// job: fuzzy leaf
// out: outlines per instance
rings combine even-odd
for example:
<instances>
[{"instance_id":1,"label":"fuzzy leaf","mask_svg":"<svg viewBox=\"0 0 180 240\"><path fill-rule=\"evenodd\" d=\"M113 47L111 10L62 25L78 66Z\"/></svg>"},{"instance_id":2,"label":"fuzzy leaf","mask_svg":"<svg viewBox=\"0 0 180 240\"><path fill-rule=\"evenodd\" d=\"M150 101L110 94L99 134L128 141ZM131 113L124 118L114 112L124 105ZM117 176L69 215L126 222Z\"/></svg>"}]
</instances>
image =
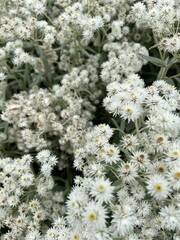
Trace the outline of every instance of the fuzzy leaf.
<instances>
[{"instance_id":1,"label":"fuzzy leaf","mask_svg":"<svg viewBox=\"0 0 180 240\"><path fill-rule=\"evenodd\" d=\"M152 57L142 54L139 53L139 56L145 59L149 62L150 62L159 67L164 67L167 66L163 63L165 62L161 62L163 61L158 58Z\"/></svg>"}]
</instances>

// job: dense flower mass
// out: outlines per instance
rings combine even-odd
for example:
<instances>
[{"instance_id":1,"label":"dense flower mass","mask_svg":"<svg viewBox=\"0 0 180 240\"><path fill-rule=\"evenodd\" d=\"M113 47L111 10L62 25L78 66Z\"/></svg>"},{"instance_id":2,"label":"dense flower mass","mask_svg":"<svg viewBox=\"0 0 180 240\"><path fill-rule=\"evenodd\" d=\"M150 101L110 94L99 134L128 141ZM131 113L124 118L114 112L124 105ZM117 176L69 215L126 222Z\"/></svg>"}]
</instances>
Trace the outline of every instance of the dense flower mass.
<instances>
[{"instance_id":1,"label":"dense flower mass","mask_svg":"<svg viewBox=\"0 0 180 240\"><path fill-rule=\"evenodd\" d=\"M0 209L0 239L5 240L172 240L180 240L180 83L180 0L174 0L9 0L0 2Z\"/></svg>"}]
</instances>

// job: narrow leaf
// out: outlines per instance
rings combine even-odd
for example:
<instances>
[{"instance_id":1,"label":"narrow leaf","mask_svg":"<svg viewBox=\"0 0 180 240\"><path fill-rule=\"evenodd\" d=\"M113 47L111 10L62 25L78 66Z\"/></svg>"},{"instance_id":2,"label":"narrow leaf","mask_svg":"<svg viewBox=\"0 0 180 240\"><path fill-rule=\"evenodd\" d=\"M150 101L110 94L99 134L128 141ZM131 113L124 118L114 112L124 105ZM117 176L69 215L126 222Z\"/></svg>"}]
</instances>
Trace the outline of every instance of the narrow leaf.
<instances>
[{"instance_id":1,"label":"narrow leaf","mask_svg":"<svg viewBox=\"0 0 180 240\"><path fill-rule=\"evenodd\" d=\"M149 62L150 62L159 67L166 67L166 66L163 61L158 58L152 57L142 54L139 53L139 56L145 59Z\"/></svg>"}]
</instances>

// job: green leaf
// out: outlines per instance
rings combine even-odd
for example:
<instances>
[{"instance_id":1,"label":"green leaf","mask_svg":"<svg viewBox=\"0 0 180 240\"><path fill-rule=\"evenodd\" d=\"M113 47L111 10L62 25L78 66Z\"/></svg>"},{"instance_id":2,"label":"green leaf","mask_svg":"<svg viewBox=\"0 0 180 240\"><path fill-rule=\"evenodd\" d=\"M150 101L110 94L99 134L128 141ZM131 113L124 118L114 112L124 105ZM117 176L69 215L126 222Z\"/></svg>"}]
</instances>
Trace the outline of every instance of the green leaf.
<instances>
[{"instance_id":1,"label":"green leaf","mask_svg":"<svg viewBox=\"0 0 180 240\"><path fill-rule=\"evenodd\" d=\"M92 53L96 54L98 53L91 48L92 47L86 46L84 47L84 48Z\"/></svg>"},{"instance_id":2,"label":"green leaf","mask_svg":"<svg viewBox=\"0 0 180 240\"><path fill-rule=\"evenodd\" d=\"M116 127L116 128L120 129L120 127L117 122L114 118L111 118L111 119L113 123Z\"/></svg>"},{"instance_id":3,"label":"green leaf","mask_svg":"<svg viewBox=\"0 0 180 240\"><path fill-rule=\"evenodd\" d=\"M26 64L25 66L24 79L26 83L27 81L28 85L29 87L31 82L30 76L30 72L28 64Z\"/></svg>"},{"instance_id":4,"label":"green leaf","mask_svg":"<svg viewBox=\"0 0 180 240\"><path fill-rule=\"evenodd\" d=\"M117 181L113 182L112 186L118 187L122 185L122 180L115 180Z\"/></svg>"},{"instance_id":5,"label":"green leaf","mask_svg":"<svg viewBox=\"0 0 180 240\"><path fill-rule=\"evenodd\" d=\"M164 78L166 75L166 68L162 67L161 68L159 71L158 75L157 76L157 80L164 80Z\"/></svg>"},{"instance_id":6,"label":"green leaf","mask_svg":"<svg viewBox=\"0 0 180 240\"><path fill-rule=\"evenodd\" d=\"M142 54L139 53L139 56L145 59L149 62L150 62L159 67L166 67L165 63L161 60L158 58L152 57Z\"/></svg>"},{"instance_id":7,"label":"green leaf","mask_svg":"<svg viewBox=\"0 0 180 240\"><path fill-rule=\"evenodd\" d=\"M170 78L166 78L165 81L169 84L174 86L175 85L173 80Z\"/></svg>"}]
</instances>

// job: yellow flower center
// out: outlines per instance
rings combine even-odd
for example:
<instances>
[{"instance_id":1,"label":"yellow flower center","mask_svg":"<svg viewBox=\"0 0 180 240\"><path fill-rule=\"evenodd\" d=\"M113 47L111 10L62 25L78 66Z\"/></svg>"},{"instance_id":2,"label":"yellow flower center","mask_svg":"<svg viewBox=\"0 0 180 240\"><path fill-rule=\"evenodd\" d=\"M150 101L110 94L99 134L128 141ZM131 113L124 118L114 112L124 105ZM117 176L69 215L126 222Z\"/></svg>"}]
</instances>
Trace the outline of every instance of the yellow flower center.
<instances>
[{"instance_id":1,"label":"yellow flower center","mask_svg":"<svg viewBox=\"0 0 180 240\"><path fill-rule=\"evenodd\" d=\"M73 236L73 240L79 240L78 234L74 234Z\"/></svg>"},{"instance_id":2,"label":"yellow flower center","mask_svg":"<svg viewBox=\"0 0 180 240\"><path fill-rule=\"evenodd\" d=\"M21 161L21 159L16 159L15 163L16 162L18 165Z\"/></svg>"},{"instance_id":3,"label":"yellow flower center","mask_svg":"<svg viewBox=\"0 0 180 240\"><path fill-rule=\"evenodd\" d=\"M99 144L101 142L99 138L96 138L95 141L96 144Z\"/></svg>"},{"instance_id":4,"label":"yellow flower center","mask_svg":"<svg viewBox=\"0 0 180 240\"><path fill-rule=\"evenodd\" d=\"M22 178L23 183L24 182L27 182L28 181L27 177L26 177Z\"/></svg>"},{"instance_id":5,"label":"yellow flower center","mask_svg":"<svg viewBox=\"0 0 180 240\"><path fill-rule=\"evenodd\" d=\"M172 155L174 158L178 158L179 156L179 152L175 151L173 153L172 151Z\"/></svg>"},{"instance_id":6,"label":"yellow flower center","mask_svg":"<svg viewBox=\"0 0 180 240\"><path fill-rule=\"evenodd\" d=\"M176 179L180 179L180 171L179 171L175 173L175 177Z\"/></svg>"},{"instance_id":7,"label":"yellow flower center","mask_svg":"<svg viewBox=\"0 0 180 240\"><path fill-rule=\"evenodd\" d=\"M155 190L158 192L162 192L163 189L162 184L159 183L155 185Z\"/></svg>"},{"instance_id":8,"label":"yellow flower center","mask_svg":"<svg viewBox=\"0 0 180 240\"><path fill-rule=\"evenodd\" d=\"M100 192L104 192L106 188L105 187L105 186L101 184L101 185L98 186L98 191Z\"/></svg>"},{"instance_id":9,"label":"yellow flower center","mask_svg":"<svg viewBox=\"0 0 180 240\"><path fill-rule=\"evenodd\" d=\"M93 212L89 214L89 220L91 221L95 221L97 218L97 214L94 212Z\"/></svg>"},{"instance_id":10,"label":"yellow flower center","mask_svg":"<svg viewBox=\"0 0 180 240\"><path fill-rule=\"evenodd\" d=\"M54 237L55 236L54 233L50 232L48 235L50 236L48 237Z\"/></svg>"},{"instance_id":11,"label":"yellow flower center","mask_svg":"<svg viewBox=\"0 0 180 240\"><path fill-rule=\"evenodd\" d=\"M114 155L114 149L111 149L111 147L108 151L108 152L110 155Z\"/></svg>"},{"instance_id":12,"label":"yellow flower center","mask_svg":"<svg viewBox=\"0 0 180 240\"><path fill-rule=\"evenodd\" d=\"M76 201L72 203L72 207L75 208L77 208L79 205L77 201Z\"/></svg>"},{"instance_id":13,"label":"yellow flower center","mask_svg":"<svg viewBox=\"0 0 180 240\"><path fill-rule=\"evenodd\" d=\"M130 108L128 108L124 111L129 114L132 113L132 109Z\"/></svg>"}]
</instances>

